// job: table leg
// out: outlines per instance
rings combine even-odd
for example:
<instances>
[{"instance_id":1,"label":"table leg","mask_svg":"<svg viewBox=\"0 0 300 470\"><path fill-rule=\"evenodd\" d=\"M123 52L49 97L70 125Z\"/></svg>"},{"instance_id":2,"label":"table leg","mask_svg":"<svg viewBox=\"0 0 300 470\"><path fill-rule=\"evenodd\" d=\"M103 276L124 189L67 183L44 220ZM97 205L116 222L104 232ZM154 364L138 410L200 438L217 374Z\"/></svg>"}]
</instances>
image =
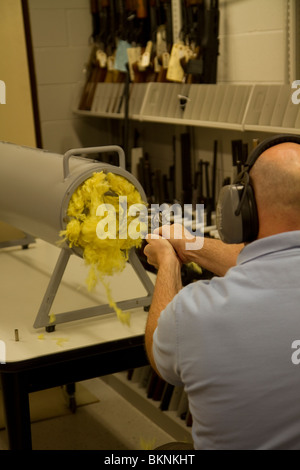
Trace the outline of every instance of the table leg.
<instances>
[{"instance_id":1,"label":"table leg","mask_svg":"<svg viewBox=\"0 0 300 470\"><path fill-rule=\"evenodd\" d=\"M8 437L9 450L19 450L32 449L30 413L28 392L21 376L17 373L2 373L1 378L3 399L5 422L6 420L6 429Z\"/></svg>"},{"instance_id":2,"label":"table leg","mask_svg":"<svg viewBox=\"0 0 300 470\"><path fill-rule=\"evenodd\" d=\"M70 383L65 385L65 389L68 399L68 406L72 413L75 413L77 408L76 399L76 384L74 383Z\"/></svg>"}]
</instances>

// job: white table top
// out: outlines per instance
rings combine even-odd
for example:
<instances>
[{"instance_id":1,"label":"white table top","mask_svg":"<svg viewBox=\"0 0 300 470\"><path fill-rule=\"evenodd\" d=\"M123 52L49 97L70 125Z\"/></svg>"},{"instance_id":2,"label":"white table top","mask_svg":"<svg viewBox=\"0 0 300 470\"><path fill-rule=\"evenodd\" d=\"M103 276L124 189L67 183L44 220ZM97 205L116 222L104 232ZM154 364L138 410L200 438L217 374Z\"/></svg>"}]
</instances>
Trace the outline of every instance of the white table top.
<instances>
[{"instance_id":1,"label":"white table top","mask_svg":"<svg viewBox=\"0 0 300 470\"><path fill-rule=\"evenodd\" d=\"M41 240L37 240L35 244L24 250L18 247L0 249L0 340L5 343L6 363L21 361L38 357L134 336L144 334L147 314L142 307L131 310L131 317L130 326L122 324L114 313L96 317L56 325L56 330L52 333L46 333L44 328L40 329L34 329L33 324L58 257L60 249ZM88 292L85 282L88 272L88 268L82 259L75 255L71 256L51 310L54 315L63 312L107 303L106 293L102 286L98 285L92 293ZM127 263L123 272L108 279L112 292L113 300L118 301L144 296L147 294L140 280L136 275L132 267ZM15 329L19 330L19 341L15 341ZM151 280L155 281L155 276L150 274Z\"/></svg>"}]
</instances>

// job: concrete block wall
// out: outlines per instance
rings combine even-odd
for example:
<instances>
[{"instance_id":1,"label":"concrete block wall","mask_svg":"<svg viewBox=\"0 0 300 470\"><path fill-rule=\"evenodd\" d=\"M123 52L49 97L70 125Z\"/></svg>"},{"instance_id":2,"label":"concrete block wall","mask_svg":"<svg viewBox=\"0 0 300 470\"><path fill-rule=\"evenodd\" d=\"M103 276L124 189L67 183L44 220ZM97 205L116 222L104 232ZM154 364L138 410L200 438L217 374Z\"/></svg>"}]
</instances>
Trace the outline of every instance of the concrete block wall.
<instances>
[{"instance_id":1,"label":"concrete block wall","mask_svg":"<svg viewBox=\"0 0 300 470\"><path fill-rule=\"evenodd\" d=\"M288 77L288 16L289 0L220 0L220 53L218 67L218 82L246 83L287 83Z\"/></svg>"},{"instance_id":2,"label":"concrete block wall","mask_svg":"<svg viewBox=\"0 0 300 470\"><path fill-rule=\"evenodd\" d=\"M95 145L120 144L121 129L122 123L106 119L93 118L89 119L75 117L71 112L76 84L84 79L83 68L88 59L90 50L88 42L92 26L88 0L29 0L29 4L37 79L43 143L44 148L62 153L73 147ZM218 82L233 83L265 83L278 84L289 83L288 24L288 12L291 0L220 0L220 54L218 64ZM220 152L219 182L232 173L231 162L231 139L242 138L251 145L252 138L261 137L250 133L243 135L237 132L198 128L193 128L194 156L195 163L201 158L212 158L213 139L218 139ZM162 167L164 172L172 162L172 137L186 130L180 126L164 125L132 122L131 127L131 140L134 127L140 131L141 143L150 156L154 167Z\"/></svg>"},{"instance_id":3,"label":"concrete block wall","mask_svg":"<svg viewBox=\"0 0 300 470\"><path fill-rule=\"evenodd\" d=\"M90 54L89 37L91 33L92 24L89 6L89 0L29 0L30 19L38 93L43 145L45 149L63 153L71 148L92 145L101 145L101 142L106 140L108 122L101 123L77 118L72 112L72 106L76 85L84 79L84 67L88 60Z\"/></svg>"}]
</instances>

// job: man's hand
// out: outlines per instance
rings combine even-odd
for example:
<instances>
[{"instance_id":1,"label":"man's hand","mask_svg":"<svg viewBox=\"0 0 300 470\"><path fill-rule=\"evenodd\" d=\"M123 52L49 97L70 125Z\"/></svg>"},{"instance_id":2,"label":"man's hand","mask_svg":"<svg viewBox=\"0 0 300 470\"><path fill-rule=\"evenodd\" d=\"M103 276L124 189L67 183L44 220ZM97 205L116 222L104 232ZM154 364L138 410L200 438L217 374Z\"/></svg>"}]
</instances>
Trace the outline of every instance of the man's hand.
<instances>
[{"instance_id":1,"label":"man's hand","mask_svg":"<svg viewBox=\"0 0 300 470\"><path fill-rule=\"evenodd\" d=\"M201 237L195 237L182 225L177 223L172 225L165 225L154 230L154 234L160 235L166 239L172 246L181 262L181 263L186 264L193 261L201 267L208 270L219 276L224 276L229 269L236 265L238 255L244 246L244 244L234 245L227 245L220 240Z\"/></svg>"},{"instance_id":2,"label":"man's hand","mask_svg":"<svg viewBox=\"0 0 300 470\"><path fill-rule=\"evenodd\" d=\"M154 235L159 235L168 240L174 249L181 262L185 264L191 261L190 256L191 258L190 250L186 250L186 246L188 242L191 247L193 243L196 243L196 238L181 224L176 223L172 225L164 225L154 230Z\"/></svg>"},{"instance_id":3,"label":"man's hand","mask_svg":"<svg viewBox=\"0 0 300 470\"><path fill-rule=\"evenodd\" d=\"M180 261L175 251L169 241L163 237L157 234L149 234L146 238L147 244L144 249L144 253L147 258L148 263L152 265L157 269L159 268L161 264L166 263L174 262L176 259L180 264Z\"/></svg>"}]
</instances>

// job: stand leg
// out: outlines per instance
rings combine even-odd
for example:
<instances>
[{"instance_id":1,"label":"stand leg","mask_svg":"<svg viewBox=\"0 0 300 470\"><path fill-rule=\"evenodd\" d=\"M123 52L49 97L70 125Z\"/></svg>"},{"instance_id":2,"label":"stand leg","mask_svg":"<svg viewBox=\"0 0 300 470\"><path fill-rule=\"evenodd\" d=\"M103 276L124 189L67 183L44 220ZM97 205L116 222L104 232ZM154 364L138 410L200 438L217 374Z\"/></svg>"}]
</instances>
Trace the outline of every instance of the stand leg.
<instances>
[{"instance_id":1,"label":"stand leg","mask_svg":"<svg viewBox=\"0 0 300 470\"><path fill-rule=\"evenodd\" d=\"M54 323L49 323L49 313L70 256L72 251L67 249L62 249L49 283L41 305L34 324L34 328L46 327L46 332L53 332L56 324L83 319L114 312L114 309L109 304L92 307L56 314L56 318ZM153 283L148 275L133 248L129 255L129 261L138 277L147 291L147 295L143 297L117 302L117 306L123 310L139 307L149 307L151 303L154 287Z\"/></svg>"},{"instance_id":2,"label":"stand leg","mask_svg":"<svg viewBox=\"0 0 300 470\"><path fill-rule=\"evenodd\" d=\"M48 332L54 331L53 324L49 325L49 313L62 278L70 256L71 255L71 251L67 249L62 249L53 272L49 283L42 302L34 324L34 328L38 328L46 326Z\"/></svg>"}]
</instances>

